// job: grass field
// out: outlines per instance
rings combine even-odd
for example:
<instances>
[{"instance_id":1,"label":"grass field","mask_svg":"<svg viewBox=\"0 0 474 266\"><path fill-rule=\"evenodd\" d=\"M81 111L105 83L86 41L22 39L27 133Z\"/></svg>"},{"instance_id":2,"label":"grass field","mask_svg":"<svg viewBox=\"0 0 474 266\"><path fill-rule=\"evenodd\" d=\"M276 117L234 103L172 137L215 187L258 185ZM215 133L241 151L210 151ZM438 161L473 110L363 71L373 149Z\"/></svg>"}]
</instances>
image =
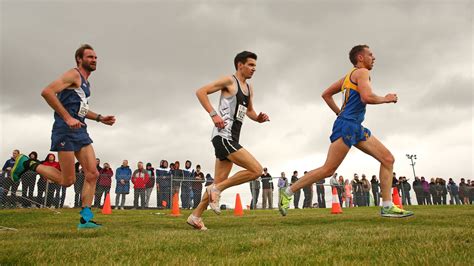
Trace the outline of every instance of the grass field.
<instances>
[{"instance_id":1,"label":"grass field","mask_svg":"<svg viewBox=\"0 0 474 266\"><path fill-rule=\"evenodd\" d=\"M61 210L61 214L55 214L48 210L0 210L0 226L13 227L19 231L0 231L0 265L13 264L121 264L167 264L178 265L233 264L253 265L258 264L376 264L389 265L399 264L420 265L474 265L474 206L466 206L415 206L408 208L415 211L415 216L403 219L380 218L379 209L374 207L344 209L342 215L331 215L329 209L290 210L288 217L281 217L276 210L246 211L244 217L234 217L232 211L226 211L219 217L208 211L204 217L208 231L203 232L194 230L185 223L189 211L182 211L182 217L172 217L159 210L135 210L113 211L113 215L101 215L98 210L95 219L106 226L98 230L76 230L78 210L70 209Z\"/></svg>"}]
</instances>

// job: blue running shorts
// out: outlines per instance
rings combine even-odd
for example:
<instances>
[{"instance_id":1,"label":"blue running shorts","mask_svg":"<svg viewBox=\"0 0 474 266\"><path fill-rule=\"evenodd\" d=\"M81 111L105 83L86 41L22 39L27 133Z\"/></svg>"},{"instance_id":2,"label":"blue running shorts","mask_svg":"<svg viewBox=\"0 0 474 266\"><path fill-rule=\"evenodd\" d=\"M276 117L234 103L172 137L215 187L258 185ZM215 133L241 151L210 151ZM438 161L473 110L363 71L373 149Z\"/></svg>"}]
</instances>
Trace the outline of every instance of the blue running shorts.
<instances>
[{"instance_id":1,"label":"blue running shorts","mask_svg":"<svg viewBox=\"0 0 474 266\"><path fill-rule=\"evenodd\" d=\"M83 147L93 143L92 139L88 135L87 131L77 132L72 131L66 132L57 132L53 131L51 138L51 151L59 152L62 151L79 151Z\"/></svg>"},{"instance_id":2,"label":"blue running shorts","mask_svg":"<svg viewBox=\"0 0 474 266\"><path fill-rule=\"evenodd\" d=\"M358 123L342 119L343 118L338 118L334 123L332 133L330 137L331 143L342 137L345 144L350 147L360 142L360 141L364 141L368 139L371 135L371 131Z\"/></svg>"}]
</instances>

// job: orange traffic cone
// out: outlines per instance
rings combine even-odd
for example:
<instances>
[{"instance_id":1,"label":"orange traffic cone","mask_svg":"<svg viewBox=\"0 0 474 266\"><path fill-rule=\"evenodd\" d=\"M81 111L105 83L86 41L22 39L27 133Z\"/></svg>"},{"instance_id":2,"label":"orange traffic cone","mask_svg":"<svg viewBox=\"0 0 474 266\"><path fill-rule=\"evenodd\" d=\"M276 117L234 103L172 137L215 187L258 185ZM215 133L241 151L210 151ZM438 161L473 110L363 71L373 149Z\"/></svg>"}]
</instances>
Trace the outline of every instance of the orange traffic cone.
<instances>
[{"instance_id":1,"label":"orange traffic cone","mask_svg":"<svg viewBox=\"0 0 474 266\"><path fill-rule=\"evenodd\" d=\"M397 207L402 209L403 208L401 200L399 195L398 190L395 186L393 189L393 191L392 200L394 205L398 206Z\"/></svg>"},{"instance_id":2,"label":"orange traffic cone","mask_svg":"<svg viewBox=\"0 0 474 266\"><path fill-rule=\"evenodd\" d=\"M243 216L243 212L242 205L239 193L237 193L236 196L236 200L234 212L234 216Z\"/></svg>"},{"instance_id":3,"label":"orange traffic cone","mask_svg":"<svg viewBox=\"0 0 474 266\"><path fill-rule=\"evenodd\" d=\"M335 187L333 187L332 192L332 209L331 213L334 214L342 214L342 211L338 196L337 191Z\"/></svg>"},{"instance_id":4,"label":"orange traffic cone","mask_svg":"<svg viewBox=\"0 0 474 266\"><path fill-rule=\"evenodd\" d=\"M108 215L113 213L112 212L110 200L110 193L107 193L104 204L102 210L102 214Z\"/></svg>"},{"instance_id":5,"label":"orange traffic cone","mask_svg":"<svg viewBox=\"0 0 474 266\"><path fill-rule=\"evenodd\" d=\"M172 210L170 215L173 216L181 216L180 210L179 207L179 202L178 193L176 193L173 195Z\"/></svg>"}]
</instances>

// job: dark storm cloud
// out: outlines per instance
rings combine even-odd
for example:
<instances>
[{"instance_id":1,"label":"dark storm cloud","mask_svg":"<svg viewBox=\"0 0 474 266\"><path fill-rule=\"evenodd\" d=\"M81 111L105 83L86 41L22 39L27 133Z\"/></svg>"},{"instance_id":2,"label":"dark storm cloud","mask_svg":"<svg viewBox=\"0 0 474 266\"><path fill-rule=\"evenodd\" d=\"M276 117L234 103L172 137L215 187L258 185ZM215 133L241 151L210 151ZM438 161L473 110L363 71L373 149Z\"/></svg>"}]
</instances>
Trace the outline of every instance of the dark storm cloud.
<instances>
[{"instance_id":1,"label":"dark storm cloud","mask_svg":"<svg viewBox=\"0 0 474 266\"><path fill-rule=\"evenodd\" d=\"M242 138L249 148L268 162L282 157L301 156L316 152L325 153L334 116L320 97L323 90L351 69L347 51L355 44L368 43L378 59L372 73L374 92L380 95L396 91L401 101L395 105L368 106L366 124L381 138L402 136L414 139L427 134L436 135L441 128L458 126L472 119L472 1L242 1L140 1L131 3L123 1L92 2L60 1L3 1L1 7L1 116L18 115L26 120L34 114L50 118L52 111L40 97L40 90L67 69L74 66L73 52L82 43L92 43L99 57L97 70L91 77L92 89L91 108L101 113L115 114L118 119L117 125L106 130L94 125L91 129L102 156L119 161L124 158L113 149L120 143L122 150L132 151L137 158L189 158L193 160L206 160L212 170L212 156L209 142L211 123L197 101L193 91L218 77L233 73L233 56L243 50L255 51L259 57L257 71L251 82L255 85L255 103L257 110L269 113L273 121L264 125L253 124L247 119ZM2 144L8 138L2 128ZM217 104L217 96L212 96L213 104ZM340 95L335 96L336 102L341 103ZM277 143L281 146L276 153L274 148Z\"/></svg>"}]
</instances>

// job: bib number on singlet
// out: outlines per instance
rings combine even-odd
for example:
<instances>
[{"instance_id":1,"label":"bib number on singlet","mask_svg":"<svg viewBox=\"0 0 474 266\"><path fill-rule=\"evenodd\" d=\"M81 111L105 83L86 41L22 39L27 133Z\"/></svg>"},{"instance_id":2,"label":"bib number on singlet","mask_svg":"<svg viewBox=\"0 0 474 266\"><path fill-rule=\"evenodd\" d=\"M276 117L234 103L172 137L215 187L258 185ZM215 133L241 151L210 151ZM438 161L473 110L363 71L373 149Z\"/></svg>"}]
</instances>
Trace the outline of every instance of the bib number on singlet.
<instances>
[{"instance_id":1,"label":"bib number on singlet","mask_svg":"<svg viewBox=\"0 0 474 266\"><path fill-rule=\"evenodd\" d=\"M244 106L239 104L236 116L236 120L241 121L239 122L243 122L243 120L245 117L247 111L247 107Z\"/></svg>"},{"instance_id":2,"label":"bib number on singlet","mask_svg":"<svg viewBox=\"0 0 474 266\"><path fill-rule=\"evenodd\" d=\"M82 118L84 118L87 114L89 110L89 107L87 103L81 101L80 108L78 112L78 116Z\"/></svg>"}]
</instances>

